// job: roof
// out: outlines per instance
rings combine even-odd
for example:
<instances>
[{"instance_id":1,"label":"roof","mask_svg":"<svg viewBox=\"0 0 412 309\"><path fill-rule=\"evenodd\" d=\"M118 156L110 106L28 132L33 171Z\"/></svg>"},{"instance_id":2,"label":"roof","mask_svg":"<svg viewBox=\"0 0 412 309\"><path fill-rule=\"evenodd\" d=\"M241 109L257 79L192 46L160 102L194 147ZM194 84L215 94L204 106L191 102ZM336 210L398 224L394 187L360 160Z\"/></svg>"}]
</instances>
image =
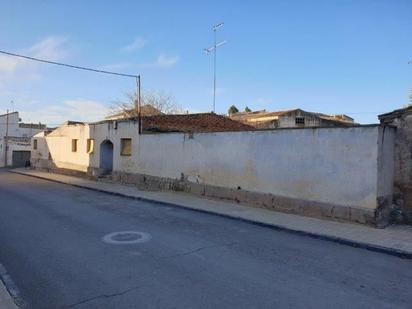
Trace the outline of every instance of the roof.
<instances>
[{"instance_id":1,"label":"roof","mask_svg":"<svg viewBox=\"0 0 412 309\"><path fill-rule=\"evenodd\" d=\"M394 110L394 111L379 115L378 116L379 120L382 122L387 120L391 120L395 118L401 117L404 114L411 114L412 112L412 105L410 105L403 108Z\"/></svg>"},{"instance_id":2,"label":"roof","mask_svg":"<svg viewBox=\"0 0 412 309\"><path fill-rule=\"evenodd\" d=\"M126 118L137 116L137 111L136 107L131 109L127 109L115 114L108 115L105 119L110 120L112 120ZM144 116L162 115L163 113L158 109L152 106L152 105L147 104L141 106L141 115Z\"/></svg>"},{"instance_id":3,"label":"roof","mask_svg":"<svg viewBox=\"0 0 412 309\"><path fill-rule=\"evenodd\" d=\"M230 117L232 119L244 122L262 122L276 120L280 116L282 116L292 112L300 111L307 114L311 114L316 116L324 120L330 121L339 124L339 123L346 124L354 124L354 119L346 115L329 115L321 113L312 112L308 112L298 108L293 109L285 110L280 111L268 112L264 110L252 112L240 112L235 114L231 114Z\"/></svg>"},{"instance_id":4,"label":"roof","mask_svg":"<svg viewBox=\"0 0 412 309\"><path fill-rule=\"evenodd\" d=\"M229 115L233 119L245 119L252 118L256 119L257 118L276 117L286 114L290 112L298 110L299 109L292 109L288 110L270 112L264 110L249 112L241 112Z\"/></svg>"},{"instance_id":5,"label":"roof","mask_svg":"<svg viewBox=\"0 0 412 309\"><path fill-rule=\"evenodd\" d=\"M18 124L20 128L24 128L37 129L42 130L46 129L46 125L39 123L40 124L26 123L20 123Z\"/></svg>"},{"instance_id":6,"label":"roof","mask_svg":"<svg viewBox=\"0 0 412 309\"><path fill-rule=\"evenodd\" d=\"M13 111L15 112L4 113L6 114L1 114L0 117L6 116L9 115L16 114L17 113L18 115L18 111Z\"/></svg>"},{"instance_id":7,"label":"roof","mask_svg":"<svg viewBox=\"0 0 412 309\"><path fill-rule=\"evenodd\" d=\"M73 125L83 125L87 124L85 122L77 121L69 121L71 120L67 121L63 124L66 125L70 125L68 126Z\"/></svg>"},{"instance_id":8,"label":"roof","mask_svg":"<svg viewBox=\"0 0 412 309\"><path fill-rule=\"evenodd\" d=\"M231 119L225 116L218 115L214 113L199 113L197 114L184 114L166 115L148 116L142 117L142 131L147 132L184 132L189 133L212 132L237 131L250 131L256 129L253 127Z\"/></svg>"}]
</instances>

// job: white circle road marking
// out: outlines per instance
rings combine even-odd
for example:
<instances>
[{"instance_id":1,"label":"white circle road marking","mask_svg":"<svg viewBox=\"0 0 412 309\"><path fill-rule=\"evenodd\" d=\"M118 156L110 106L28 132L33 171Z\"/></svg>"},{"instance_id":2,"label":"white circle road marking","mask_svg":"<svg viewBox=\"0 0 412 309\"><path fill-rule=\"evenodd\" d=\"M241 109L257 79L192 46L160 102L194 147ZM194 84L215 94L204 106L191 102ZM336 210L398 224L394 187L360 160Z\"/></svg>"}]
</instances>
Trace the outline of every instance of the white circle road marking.
<instances>
[{"instance_id":1,"label":"white circle road marking","mask_svg":"<svg viewBox=\"0 0 412 309\"><path fill-rule=\"evenodd\" d=\"M149 241L151 238L150 234L142 232L134 231L121 231L117 232L109 233L102 238L103 242L110 244L121 245L134 244L139 243L143 243Z\"/></svg>"}]
</instances>

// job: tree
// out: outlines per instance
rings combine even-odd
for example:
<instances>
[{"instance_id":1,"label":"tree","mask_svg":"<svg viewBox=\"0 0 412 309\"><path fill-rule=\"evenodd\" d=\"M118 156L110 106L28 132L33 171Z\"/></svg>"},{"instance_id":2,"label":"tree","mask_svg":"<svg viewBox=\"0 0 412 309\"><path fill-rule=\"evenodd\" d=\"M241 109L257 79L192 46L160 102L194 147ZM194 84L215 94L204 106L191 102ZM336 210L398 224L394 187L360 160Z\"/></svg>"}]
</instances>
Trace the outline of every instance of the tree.
<instances>
[{"instance_id":1,"label":"tree","mask_svg":"<svg viewBox=\"0 0 412 309\"><path fill-rule=\"evenodd\" d=\"M141 97L141 106L149 106L153 107L162 113L167 114L181 114L185 111L176 103L175 98L171 95L164 92L158 91L150 91L142 94ZM137 98L137 94L128 92L129 93L125 93L125 98L121 100L115 102L111 109L111 114L124 113L124 117L134 117L138 115L137 104L136 106Z\"/></svg>"},{"instance_id":2,"label":"tree","mask_svg":"<svg viewBox=\"0 0 412 309\"><path fill-rule=\"evenodd\" d=\"M244 111L247 112L252 112L252 110L247 106L246 106Z\"/></svg>"},{"instance_id":3,"label":"tree","mask_svg":"<svg viewBox=\"0 0 412 309\"><path fill-rule=\"evenodd\" d=\"M238 108L234 105L232 105L228 110L228 114L230 115L235 114L239 112Z\"/></svg>"}]
</instances>

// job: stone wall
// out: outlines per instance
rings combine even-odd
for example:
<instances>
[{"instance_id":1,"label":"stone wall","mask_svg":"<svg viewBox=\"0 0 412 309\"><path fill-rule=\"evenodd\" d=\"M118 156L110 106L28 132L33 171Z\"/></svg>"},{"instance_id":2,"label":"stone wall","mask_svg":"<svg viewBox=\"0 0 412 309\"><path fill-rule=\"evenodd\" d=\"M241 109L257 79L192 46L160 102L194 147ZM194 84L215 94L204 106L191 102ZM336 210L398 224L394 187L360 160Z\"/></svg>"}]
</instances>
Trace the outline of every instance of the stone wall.
<instances>
[{"instance_id":1,"label":"stone wall","mask_svg":"<svg viewBox=\"0 0 412 309\"><path fill-rule=\"evenodd\" d=\"M407 222L412 223L412 107L408 107L406 108L397 110L387 114L380 115L379 118L382 124L391 125L396 127L395 144L395 163L394 186L394 204L403 212L404 218Z\"/></svg>"}]
</instances>

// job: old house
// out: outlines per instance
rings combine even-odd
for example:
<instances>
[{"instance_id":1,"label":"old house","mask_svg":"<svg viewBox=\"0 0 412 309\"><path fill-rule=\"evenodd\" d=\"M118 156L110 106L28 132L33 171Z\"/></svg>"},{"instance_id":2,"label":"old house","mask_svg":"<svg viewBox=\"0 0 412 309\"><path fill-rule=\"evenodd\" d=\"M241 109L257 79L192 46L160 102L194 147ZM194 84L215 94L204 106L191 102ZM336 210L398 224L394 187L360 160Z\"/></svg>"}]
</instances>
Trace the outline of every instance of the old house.
<instances>
[{"instance_id":1,"label":"old house","mask_svg":"<svg viewBox=\"0 0 412 309\"><path fill-rule=\"evenodd\" d=\"M18 111L6 114L0 115L0 167L9 166L17 167L25 165L30 160L31 148L31 138L33 135L46 129L46 126L41 124L23 123L19 117Z\"/></svg>"},{"instance_id":2,"label":"old house","mask_svg":"<svg viewBox=\"0 0 412 309\"><path fill-rule=\"evenodd\" d=\"M108 177L113 181L152 188L157 190L168 189L184 191L205 196L233 200L271 209L317 217L323 217L382 226L386 224L392 199L393 161L393 148L394 128L379 125L340 127L317 127L302 129L291 128L284 130L257 130L253 127L213 113L182 115L162 115L142 117L139 125L139 118L108 120L92 123L68 122L49 133L39 133L33 137L32 163L35 167L65 173L83 174L93 178Z\"/></svg>"},{"instance_id":3,"label":"old house","mask_svg":"<svg viewBox=\"0 0 412 309\"><path fill-rule=\"evenodd\" d=\"M89 123L70 121L50 132L41 132L33 137L33 145L32 162L37 166L46 167L51 164L56 168L85 172L93 171L94 175L110 173L114 169L121 170L121 166L133 168L128 157L136 154L139 150L135 148L140 137L139 132L138 118L133 117L113 120L104 120L99 122ZM255 128L213 113L201 113L198 114L143 116L141 130L143 134L167 132L192 133L239 131L249 131Z\"/></svg>"},{"instance_id":4,"label":"old house","mask_svg":"<svg viewBox=\"0 0 412 309\"><path fill-rule=\"evenodd\" d=\"M228 115L230 118L255 127L261 129L286 128L320 127L344 127L356 125L353 118L345 115L333 115L333 116L320 113L309 112L299 109L291 109L291 110L268 112L266 110L251 112L241 112Z\"/></svg>"}]
</instances>

